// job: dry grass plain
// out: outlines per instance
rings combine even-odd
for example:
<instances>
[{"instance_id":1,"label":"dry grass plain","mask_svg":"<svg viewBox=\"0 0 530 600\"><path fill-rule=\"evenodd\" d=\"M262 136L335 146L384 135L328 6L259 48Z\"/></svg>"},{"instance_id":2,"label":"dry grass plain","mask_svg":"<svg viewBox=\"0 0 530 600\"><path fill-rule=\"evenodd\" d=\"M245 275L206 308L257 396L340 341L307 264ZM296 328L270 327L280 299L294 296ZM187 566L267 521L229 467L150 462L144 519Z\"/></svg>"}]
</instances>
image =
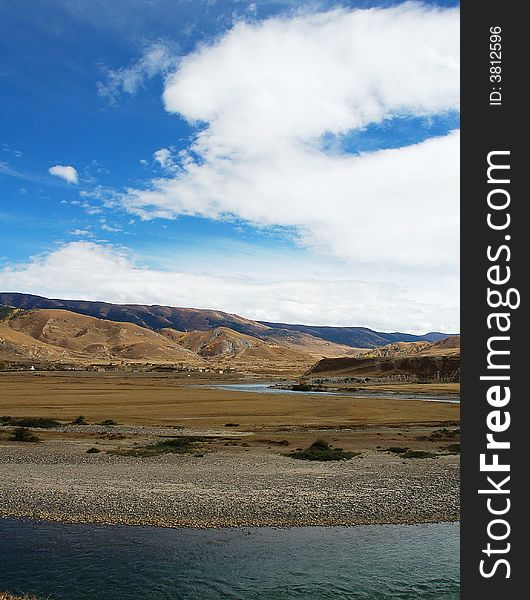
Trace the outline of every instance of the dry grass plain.
<instances>
[{"instance_id":1,"label":"dry grass plain","mask_svg":"<svg viewBox=\"0 0 530 600\"><path fill-rule=\"evenodd\" d=\"M455 404L402 400L366 399L349 396L311 396L288 394L262 394L211 389L200 384L238 382L234 377L175 374L49 372L0 373L0 415L46 417L69 421L82 414L92 424L109 418L123 425L167 425L200 428L219 428L230 422L238 423L241 429L263 429L323 427L342 427L428 425L440 425L459 422L459 405Z\"/></svg>"}]
</instances>

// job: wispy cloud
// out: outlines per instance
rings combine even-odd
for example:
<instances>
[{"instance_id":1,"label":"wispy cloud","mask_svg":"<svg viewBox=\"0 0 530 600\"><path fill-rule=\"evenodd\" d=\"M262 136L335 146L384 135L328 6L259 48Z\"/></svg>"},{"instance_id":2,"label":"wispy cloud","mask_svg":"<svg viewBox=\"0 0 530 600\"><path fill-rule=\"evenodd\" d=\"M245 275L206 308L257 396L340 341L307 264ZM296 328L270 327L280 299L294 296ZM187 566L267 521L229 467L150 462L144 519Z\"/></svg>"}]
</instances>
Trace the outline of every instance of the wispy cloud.
<instances>
[{"instance_id":1,"label":"wispy cloud","mask_svg":"<svg viewBox=\"0 0 530 600\"><path fill-rule=\"evenodd\" d=\"M17 178L26 181L39 184L50 185L62 185L58 183L59 182L51 184L49 177L42 175L38 173L30 173L18 170L11 167L8 163L0 161L0 175L2 175Z\"/></svg>"},{"instance_id":2,"label":"wispy cloud","mask_svg":"<svg viewBox=\"0 0 530 600\"><path fill-rule=\"evenodd\" d=\"M164 41L159 41L146 47L140 59L125 68L113 69L104 66L105 80L97 83L98 94L113 105L121 94L126 93L132 95L137 93L144 83L158 75L168 73L178 63L176 48L174 44Z\"/></svg>"}]
</instances>

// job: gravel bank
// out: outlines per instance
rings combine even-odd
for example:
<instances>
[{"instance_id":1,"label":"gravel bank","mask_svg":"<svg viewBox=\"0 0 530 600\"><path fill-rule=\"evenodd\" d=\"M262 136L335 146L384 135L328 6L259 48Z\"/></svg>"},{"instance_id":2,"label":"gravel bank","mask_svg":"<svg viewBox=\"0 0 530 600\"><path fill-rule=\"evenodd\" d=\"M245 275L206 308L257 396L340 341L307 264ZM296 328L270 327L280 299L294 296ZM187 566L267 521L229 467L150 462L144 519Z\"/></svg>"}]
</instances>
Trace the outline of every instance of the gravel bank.
<instances>
[{"instance_id":1,"label":"gravel bank","mask_svg":"<svg viewBox=\"0 0 530 600\"><path fill-rule=\"evenodd\" d=\"M75 442L51 441L42 444L0 444L0 516L16 516L75 522L92 522L194 527L340 525L453 521L459 519L459 456L441 456L434 459L405 460L387 453L368 451L350 461L327 463L298 461L270 452L240 448L206 453L202 456L169 454L148 458L139 458L87 453Z\"/></svg>"}]
</instances>

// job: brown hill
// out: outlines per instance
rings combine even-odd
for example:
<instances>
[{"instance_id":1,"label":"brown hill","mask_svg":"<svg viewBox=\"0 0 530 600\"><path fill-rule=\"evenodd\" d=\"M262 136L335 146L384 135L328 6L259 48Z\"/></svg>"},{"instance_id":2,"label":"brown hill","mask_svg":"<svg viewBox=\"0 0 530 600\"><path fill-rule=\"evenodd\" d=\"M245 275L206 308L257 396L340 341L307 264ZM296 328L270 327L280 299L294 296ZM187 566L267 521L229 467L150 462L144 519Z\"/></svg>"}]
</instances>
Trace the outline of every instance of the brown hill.
<instances>
[{"instance_id":1,"label":"brown hill","mask_svg":"<svg viewBox=\"0 0 530 600\"><path fill-rule=\"evenodd\" d=\"M424 341L418 342L397 342L377 347L373 349L359 352L356 356L365 358L411 356L421 355L424 356L446 355L459 354L460 350L460 336L450 336L450 337L433 343Z\"/></svg>"},{"instance_id":2,"label":"brown hill","mask_svg":"<svg viewBox=\"0 0 530 600\"><path fill-rule=\"evenodd\" d=\"M244 350L261 345L263 342L256 338L237 332L225 327L219 327L205 331L179 332L169 329L164 329L159 332L167 336L184 347L192 351L201 356L209 358L216 357L225 357L232 356Z\"/></svg>"},{"instance_id":3,"label":"brown hill","mask_svg":"<svg viewBox=\"0 0 530 600\"><path fill-rule=\"evenodd\" d=\"M296 331L276 329L272 329L260 335L264 341L276 343L280 345L311 356L316 359L327 357L335 357L356 355L361 349L345 345L332 342L309 334Z\"/></svg>"},{"instance_id":4,"label":"brown hill","mask_svg":"<svg viewBox=\"0 0 530 600\"><path fill-rule=\"evenodd\" d=\"M157 333L130 323L118 323L56 309L40 309L27 311L15 311L0 323L0 347L4 355L4 360L9 356L73 362L119 359L130 361L197 364L203 362L200 357L164 336Z\"/></svg>"},{"instance_id":5,"label":"brown hill","mask_svg":"<svg viewBox=\"0 0 530 600\"><path fill-rule=\"evenodd\" d=\"M169 337L184 347L205 358L216 359L235 359L239 362L253 362L257 360L276 361L300 361L309 363L313 360L310 354L271 341L267 342L257 338L224 327L220 327L207 331L198 331L182 333L166 329L160 332Z\"/></svg>"},{"instance_id":6,"label":"brown hill","mask_svg":"<svg viewBox=\"0 0 530 600\"><path fill-rule=\"evenodd\" d=\"M197 331L181 333L171 329L164 329L159 331L194 352L206 358L237 356L241 358L261 355L280 358L287 356L294 359L303 359L351 355L357 350L316 338L307 334L301 334L297 332L290 332L286 334L281 334L274 332L260 338L241 333L225 327L219 327L206 331ZM249 352L249 349L259 349L263 351Z\"/></svg>"},{"instance_id":7,"label":"brown hill","mask_svg":"<svg viewBox=\"0 0 530 600\"><path fill-rule=\"evenodd\" d=\"M421 354L430 355L447 355L460 354L460 335L452 336L434 343L430 345L430 347L425 349Z\"/></svg>"}]
</instances>

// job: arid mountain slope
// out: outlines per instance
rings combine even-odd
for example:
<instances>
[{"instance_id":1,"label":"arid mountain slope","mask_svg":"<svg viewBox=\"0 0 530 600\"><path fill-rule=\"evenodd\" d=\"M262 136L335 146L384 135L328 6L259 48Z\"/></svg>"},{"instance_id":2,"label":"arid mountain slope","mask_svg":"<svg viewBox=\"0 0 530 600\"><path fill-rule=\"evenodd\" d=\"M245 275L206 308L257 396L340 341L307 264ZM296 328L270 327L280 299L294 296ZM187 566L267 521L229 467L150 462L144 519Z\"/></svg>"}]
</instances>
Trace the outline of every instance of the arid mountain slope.
<instances>
[{"instance_id":1,"label":"arid mountain slope","mask_svg":"<svg viewBox=\"0 0 530 600\"><path fill-rule=\"evenodd\" d=\"M203 357L229 357L247 349L257 347L264 344L261 340L235 331L225 327L220 327L205 331L179 332L169 329L164 329L159 332L169 337L177 342L184 347Z\"/></svg>"},{"instance_id":2,"label":"arid mountain slope","mask_svg":"<svg viewBox=\"0 0 530 600\"><path fill-rule=\"evenodd\" d=\"M112 361L165 364L181 363L188 366L206 365L206 361L225 368L229 366L253 370L258 367L269 366L305 370L323 354L313 355L270 340L266 341L222 327L205 331L179 332L169 327L156 332L130 323L108 321L60 309L7 309L3 306L0 318L0 359L4 361L38 360L43 362L90 364Z\"/></svg>"},{"instance_id":3,"label":"arid mountain slope","mask_svg":"<svg viewBox=\"0 0 530 600\"><path fill-rule=\"evenodd\" d=\"M155 362L163 362L195 364L201 363L202 359L194 353L164 336L145 328L129 323L116 323L57 309L42 309L26 311L15 311L0 323L0 339L6 351L19 356L38 357L49 360L99 360L120 359L132 361Z\"/></svg>"},{"instance_id":4,"label":"arid mountain slope","mask_svg":"<svg viewBox=\"0 0 530 600\"><path fill-rule=\"evenodd\" d=\"M280 361L284 360L295 361L311 361L311 354L269 341L267 342L251 336L234 331L228 328L220 327L207 331L198 331L182 333L178 333L173 330L161 330L161 333L169 336L184 347L205 358L233 358L240 362L245 361L265 360Z\"/></svg>"}]
</instances>

